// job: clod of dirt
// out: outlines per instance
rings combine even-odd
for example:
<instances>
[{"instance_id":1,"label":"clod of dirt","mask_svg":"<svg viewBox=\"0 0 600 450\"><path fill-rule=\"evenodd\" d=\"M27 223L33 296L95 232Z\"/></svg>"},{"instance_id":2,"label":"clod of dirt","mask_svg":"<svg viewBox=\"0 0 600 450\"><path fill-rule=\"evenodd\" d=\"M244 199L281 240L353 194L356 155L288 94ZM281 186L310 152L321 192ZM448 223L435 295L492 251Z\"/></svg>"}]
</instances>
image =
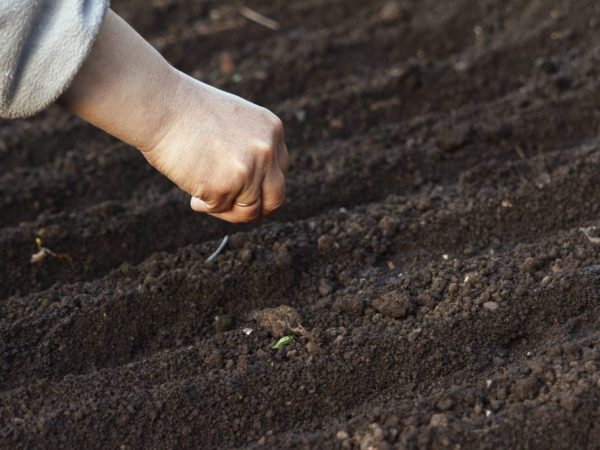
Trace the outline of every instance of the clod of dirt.
<instances>
[{"instance_id":1,"label":"clod of dirt","mask_svg":"<svg viewBox=\"0 0 600 450\"><path fill-rule=\"evenodd\" d=\"M399 1L391 0L386 2L382 8L379 15L381 19L387 22L395 21L402 18L405 13L402 8Z\"/></svg>"},{"instance_id":2,"label":"clod of dirt","mask_svg":"<svg viewBox=\"0 0 600 450\"><path fill-rule=\"evenodd\" d=\"M333 291L333 284L328 280L324 278L319 281L319 285L318 290L321 296L325 297Z\"/></svg>"},{"instance_id":3,"label":"clod of dirt","mask_svg":"<svg viewBox=\"0 0 600 450\"><path fill-rule=\"evenodd\" d=\"M213 326L216 332L224 332L228 331L232 329L234 324L233 318L227 314L219 315L214 317Z\"/></svg>"},{"instance_id":4,"label":"clod of dirt","mask_svg":"<svg viewBox=\"0 0 600 450\"><path fill-rule=\"evenodd\" d=\"M439 413L433 415L430 420L430 425L434 427L438 427L443 428L448 426L449 420L447 415L443 413Z\"/></svg>"},{"instance_id":5,"label":"clod of dirt","mask_svg":"<svg viewBox=\"0 0 600 450\"><path fill-rule=\"evenodd\" d=\"M361 299L354 296L343 296L345 297L338 298L333 305L333 309L338 312L345 313L355 317L358 317L362 315L364 311L364 303Z\"/></svg>"},{"instance_id":6,"label":"clod of dirt","mask_svg":"<svg viewBox=\"0 0 600 450\"><path fill-rule=\"evenodd\" d=\"M578 406L578 402L577 398L573 395L569 393L563 393L560 397L559 404L560 402L561 407L570 412L572 412L576 410Z\"/></svg>"},{"instance_id":7,"label":"clod of dirt","mask_svg":"<svg viewBox=\"0 0 600 450\"><path fill-rule=\"evenodd\" d=\"M376 310L385 316L395 319L399 319L408 316L410 312L411 304L409 297L406 294L394 292L388 292L373 301L371 306Z\"/></svg>"},{"instance_id":8,"label":"clod of dirt","mask_svg":"<svg viewBox=\"0 0 600 450\"><path fill-rule=\"evenodd\" d=\"M393 235L397 229L399 224L398 219L389 216L385 216L379 221L378 226L381 231L384 237L388 237Z\"/></svg>"},{"instance_id":9,"label":"clod of dirt","mask_svg":"<svg viewBox=\"0 0 600 450\"><path fill-rule=\"evenodd\" d=\"M317 242L318 249L323 252L326 252L330 251L336 247L336 245L335 238L329 235L323 235L321 236L320 236Z\"/></svg>"},{"instance_id":10,"label":"clod of dirt","mask_svg":"<svg viewBox=\"0 0 600 450\"><path fill-rule=\"evenodd\" d=\"M524 379L518 381L514 383L511 389L511 395L513 399L521 401L528 399L533 399L537 394L539 390L539 380L534 374Z\"/></svg>"},{"instance_id":11,"label":"clod of dirt","mask_svg":"<svg viewBox=\"0 0 600 450\"><path fill-rule=\"evenodd\" d=\"M295 309L287 305L284 305L274 308L265 309L252 313L250 318L256 322L258 327L269 332L273 337L280 338L289 333L304 334L305 330L301 323L301 317Z\"/></svg>"}]
</instances>

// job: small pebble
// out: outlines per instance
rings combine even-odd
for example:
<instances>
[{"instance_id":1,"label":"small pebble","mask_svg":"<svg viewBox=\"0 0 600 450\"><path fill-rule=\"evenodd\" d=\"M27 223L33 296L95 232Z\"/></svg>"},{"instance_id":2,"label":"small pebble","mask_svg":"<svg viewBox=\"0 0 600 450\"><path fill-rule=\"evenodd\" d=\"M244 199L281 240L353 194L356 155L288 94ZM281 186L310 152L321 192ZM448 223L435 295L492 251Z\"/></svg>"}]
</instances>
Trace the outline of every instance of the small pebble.
<instances>
[{"instance_id":1,"label":"small pebble","mask_svg":"<svg viewBox=\"0 0 600 450\"><path fill-rule=\"evenodd\" d=\"M430 420L430 425L434 427L441 427L443 428L448 426L448 422L449 422L447 414L439 413L433 415Z\"/></svg>"},{"instance_id":2,"label":"small pebble","mask_svg":"<svg viewBox=\"0 0 600 450\"><path fill-rule=\"evenodd\" d=\"M345 440L349 438L349 434L344 430L339 430L336 434L336 438L340 440Z\"/></svg>"},{"instance_id":3,"label":"small pebble","mask_svg":"<svg viewBox=\"0 0 600 450\"><path fill-rule=\"evenodd\" d=\"M500 305L496 302L492 301L488 301L488 302L483 303L483 308L489 311L494 311L498 310L499 306Z\"/></svg>"}]
</instances>

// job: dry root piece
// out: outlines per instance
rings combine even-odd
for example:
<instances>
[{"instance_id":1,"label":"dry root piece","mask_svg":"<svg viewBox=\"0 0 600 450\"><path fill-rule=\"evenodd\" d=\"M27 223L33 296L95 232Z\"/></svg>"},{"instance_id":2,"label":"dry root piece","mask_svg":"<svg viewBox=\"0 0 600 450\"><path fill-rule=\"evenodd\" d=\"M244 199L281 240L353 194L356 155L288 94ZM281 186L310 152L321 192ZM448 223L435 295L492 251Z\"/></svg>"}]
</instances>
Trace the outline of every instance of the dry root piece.
<instances>
[{"instance_id":1,"label":"dry root piece","mask_svg":"<svg viewBox=\"0 0 600 450\"><path fill-rule=\"evenodd\" d=\"M32 255L30 260L32 264L42 263L47 257L51 257L68 263L72 270L74 269L74 265L72 257L68 254L64 254L56 253L46 247L42 246L42 241L40 237L36 237L35 241L38 251Z\"/></svg>"},{"instance_id":2,"label":"dry root piece","mask_svg":"<svg viewBox=\"0 0 600 450\"><path fill-rule=\"evenodd\" d=\"M290 333L301 334L305 334L305 330L301 323L301 318L298 312L290 306L284 305L274 308L265 309L252 313L250 318L256 322L259 328L266 330L274 337L278 338Z\"/></svg>"},{"instance_id":3,"label":"dry root piece","mask_svg":"<svg viewBox=\"0 0 600 450\"><path fill-rule=\"evenodd\" d=\"M590 226L588 227L584 227L580 228L580 230L592 244L596 245L600 245L600 231L594 226Z\"/></svg>"},{"instance_id":4,"label":"dry root piece","mask_svg":"<svg viewBox=\"0 0 600 450\"><path fill-rule=\"evenodd\" d=\"M281 27L278 22L259 13L245 6L241 6L239 10L241 15L247 19L258 24L274 31L278 31Z\"/></svg>"}]
</instances>

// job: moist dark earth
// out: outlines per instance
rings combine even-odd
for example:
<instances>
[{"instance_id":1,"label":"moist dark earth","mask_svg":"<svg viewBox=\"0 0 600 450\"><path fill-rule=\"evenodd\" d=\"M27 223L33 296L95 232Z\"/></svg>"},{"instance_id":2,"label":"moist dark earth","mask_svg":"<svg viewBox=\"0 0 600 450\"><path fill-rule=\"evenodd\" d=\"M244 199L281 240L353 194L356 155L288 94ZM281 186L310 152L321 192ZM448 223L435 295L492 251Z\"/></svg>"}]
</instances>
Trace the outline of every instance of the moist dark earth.
<instances>
[{"instance_id":1,"label":"moist dark earth","mask_svg":"<svg viewBox=\"0 0 600 450\"><path fill-rule=\"evenodd\" d=\"M229 225L190 211L187 197L146 163L140 153L54 107L31 119L0 123L0 448L395 449L600 448L600 234L592 227L600 225L600 3L590 0L411 0L256 0L247 2L164 0L114 1L112 6L176 66L196 77L270 108L284 120L290 157L286 204L278 214L250 225ZM278 22L278 31L255 23L239 13L243 5ZM231 238L224 251L211 262L204 262L226 234ZM31 262L39 244L53 252ZM284 334L295 339L277 350L272 347Z\"/></svg>"}]
</instances>

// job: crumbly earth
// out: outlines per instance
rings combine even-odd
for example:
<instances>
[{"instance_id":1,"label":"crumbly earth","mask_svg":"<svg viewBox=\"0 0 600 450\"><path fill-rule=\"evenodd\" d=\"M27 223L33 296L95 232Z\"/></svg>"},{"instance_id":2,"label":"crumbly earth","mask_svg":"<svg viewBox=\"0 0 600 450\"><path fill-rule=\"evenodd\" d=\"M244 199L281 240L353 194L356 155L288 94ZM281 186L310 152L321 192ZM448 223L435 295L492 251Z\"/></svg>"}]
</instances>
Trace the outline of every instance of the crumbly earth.
<instances>
[{"instance_id":1,"label":"crumbly earth","mask_svg":"<svg viewBox=\"0 0 600 450\"><path fill-rule=\"evenodd\" d=\"M180 69L273 109L285 121L291 157L287 204L279 214L255 224L234 227L191 212L185 196L147 165L138 153L54 107L28 121L0 122L0 448L14 448L467 449L527 448L554 449L600 448L600 248L592 227L600 224L600 2L589 0L251 0L244 4L281 23L277 32L242 18L234 1L114 0L112 5ZM209 264L204 261L226 233L232 236L226 250ZM36 236L54 254L32 264ZM271 347L283 333L295 336L291 343L277 350Z\"/></svg>"}]
</instances>

